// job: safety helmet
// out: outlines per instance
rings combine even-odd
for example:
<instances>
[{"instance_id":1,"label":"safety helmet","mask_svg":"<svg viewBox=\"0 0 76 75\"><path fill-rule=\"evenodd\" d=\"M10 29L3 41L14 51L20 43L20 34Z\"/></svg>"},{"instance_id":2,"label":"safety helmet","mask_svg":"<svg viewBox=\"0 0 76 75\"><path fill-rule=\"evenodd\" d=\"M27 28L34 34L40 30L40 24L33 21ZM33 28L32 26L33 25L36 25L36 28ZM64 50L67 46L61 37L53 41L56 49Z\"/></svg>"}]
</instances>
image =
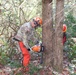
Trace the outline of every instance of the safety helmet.
<instances>
[{"instance_id":1,"label":"safety helmet","mask_svg":"<svg viewBox=\"0 0 76 75\"><path fill-rule=\"evenodd\" d=\"M66 24L63 24L63 32L66 32L67 28Z\"/></svg>"},{"instance_id":2,"label":"safety helmet","mask_svg":"<svg viewBox=\"0 0 76 75\"><path fill-rule=\"evenodd\" d=\"M41 50L40 45L36 45L32 47L32 50L35 52L40 52L40 48Z\"/></svg>"},{"instance_id":3,"label":"safety helmet","mask_svg":"<svg viewBox=\"0 0 76 75\"><path fill-rule=\"evenodd\" d=\"M33 19L35 25L40 26L42 25L42 19L39 17L37 17Z\"/></svg>"}]
</instances>

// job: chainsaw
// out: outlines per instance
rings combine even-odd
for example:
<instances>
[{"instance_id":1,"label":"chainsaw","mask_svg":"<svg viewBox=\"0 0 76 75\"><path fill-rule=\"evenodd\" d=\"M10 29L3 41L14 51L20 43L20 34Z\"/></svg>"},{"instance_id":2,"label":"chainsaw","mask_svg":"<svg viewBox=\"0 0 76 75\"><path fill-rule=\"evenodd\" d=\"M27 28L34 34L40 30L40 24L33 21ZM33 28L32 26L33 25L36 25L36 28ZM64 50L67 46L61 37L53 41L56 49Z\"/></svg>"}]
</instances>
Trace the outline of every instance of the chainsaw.
<instances>
[{"instance_id":1,"label":"chainsaw","mask_svg":"<svg viewBox=\"0 0 76 75\"><path fill-rule=\"evenodd\" d=\"M35 45L32 47L31 48L32 51L39 53L41 53L40 65L41 64L43 63L43 57L44 47L40 41L39 43Z\"/></svg>"}]
</instances>

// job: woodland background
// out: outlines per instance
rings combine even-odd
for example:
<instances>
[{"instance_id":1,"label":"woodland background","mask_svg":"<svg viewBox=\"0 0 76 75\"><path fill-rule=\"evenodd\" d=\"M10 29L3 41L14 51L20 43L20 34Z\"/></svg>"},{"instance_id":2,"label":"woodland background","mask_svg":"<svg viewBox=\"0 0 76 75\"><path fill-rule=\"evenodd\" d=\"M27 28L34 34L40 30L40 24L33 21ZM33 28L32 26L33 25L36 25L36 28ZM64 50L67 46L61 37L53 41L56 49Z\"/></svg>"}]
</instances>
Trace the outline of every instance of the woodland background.
<instances>
[{"instance_id":1,"label":"woodland background","mask_svg":"<svg viewBox=\"0 0 76 75\"><path fill-rule=\"evenodd\" d=\"M57 75L61 75L57 72L54 72L51 68L46 68L48 69L41 70L42 68L42 64L41 66L38 62L39 59L40 53L38 57L37 55L39 54L35 54L38 60L37 61L34 57L33 60L34 61L31 61L30 67L30 71L27 73L24 72L26 71L22 71L21 68L22 67L21 63L19 59L19 54L18 54L16 45L13 43L11 38L15 35L20 26L24 23L29 21L33 18L37 16L43 17L42 16L42 1L40 0L36 1L38 0L2 0L2 1L0 0L0 71L1 75L9 75L7 74L12 75L52 75L52 72L56 73L54 74ZM64 52L67 54L64 56L66 60L65 61L65 65L69 64L69 66L68 66L63 70L67 72L63 72L60 74L65 75L76 75L76 39L75 41L76 35L76 0L65 0L64 3L64 22L67 26L67 41L64 46ZM37 35L35 36L39 38L39 40L42 40L42 28L38 28L36 31ZM55 19L56 5L56 0L53 0L52 3L53 11L52 9L53 13L53 14L52 18ZM49 73L45 74L44 73L46 72L45 71ZM54 25L54 22L53 23ZM69 74L66 74L67 73Z\"/></svg>"}]
</instances>

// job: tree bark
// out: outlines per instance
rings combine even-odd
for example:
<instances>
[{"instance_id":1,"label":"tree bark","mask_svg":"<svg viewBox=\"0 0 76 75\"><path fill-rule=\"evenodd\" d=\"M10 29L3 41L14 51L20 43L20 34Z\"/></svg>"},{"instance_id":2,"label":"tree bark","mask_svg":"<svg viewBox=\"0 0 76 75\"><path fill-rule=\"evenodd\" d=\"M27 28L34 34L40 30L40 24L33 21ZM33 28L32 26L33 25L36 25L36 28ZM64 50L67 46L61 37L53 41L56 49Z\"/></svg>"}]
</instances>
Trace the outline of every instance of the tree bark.
<instances>
[{"instance_id":1,"label":"tree bark","mask_svg":"<svg viewBox=\"0 0 76 75\"><path fill-rule=\"evenodd\" d=\"M51 66L52 64L52 55L53 57L52 52L53 52L52 47L52 38L53 40L52 35L52 30L53 26L52 21L52 2L51 4L52 0L42 0L42 17L43 21L42 32L42 37L43 39L42 40L44 48L44 52L43 57L44 61L43 61L45 66Z\"/></svg>"},{"instance_id":2,"label":"tree bark","mask_svg":"<svg viewBox=\"0 0 76 75\"><path fill-rule=\"evenodd\" d=\"M63 34L62 29L63 31L63 26L64 12L64 0L57 0L56 5L56 11L55 24L55 36L54 40L55 38L54 43L54 61L53 66L55 70L61 72L63 68L63 45L62 40Z\"/></svg>"}]
</instances>

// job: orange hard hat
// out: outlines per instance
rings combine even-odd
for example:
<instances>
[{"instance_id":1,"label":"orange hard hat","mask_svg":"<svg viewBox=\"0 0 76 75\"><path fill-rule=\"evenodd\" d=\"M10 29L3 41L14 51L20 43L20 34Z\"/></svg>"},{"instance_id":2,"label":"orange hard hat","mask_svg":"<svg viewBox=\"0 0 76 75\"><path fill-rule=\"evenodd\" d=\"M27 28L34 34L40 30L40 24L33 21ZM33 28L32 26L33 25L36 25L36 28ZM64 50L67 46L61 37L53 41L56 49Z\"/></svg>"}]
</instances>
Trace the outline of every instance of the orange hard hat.
<instances>
[{"instance_id":1,"label":"orange hard hat","mask_svg":"<svg viewBox=\"0 0 76 75\"><path fill-rule=\"evenodd\" d=\"M42 25L42 19L39 17L37 17L33 19L39 26Z\"/></svg>"},{"instance_id":2,"label":"orange hard hat","mask_svg":"<svg viewBox=\"0 0 76 75\"><path fill-rule=\"evenodd\" d=\"M63 24L63 32L66 32L67 28L66 24Z\"/></svg>"},{"instance_id":3,"label":"orange hard hat","mask_svg":"<svg viewBox=\"0 0 76 75\"><path fill-rule=\"evenodd\" d=\"M40 52L40 45L36 45L32 47L32 50L35 52Z\"/></svg>"}]
</instances>

